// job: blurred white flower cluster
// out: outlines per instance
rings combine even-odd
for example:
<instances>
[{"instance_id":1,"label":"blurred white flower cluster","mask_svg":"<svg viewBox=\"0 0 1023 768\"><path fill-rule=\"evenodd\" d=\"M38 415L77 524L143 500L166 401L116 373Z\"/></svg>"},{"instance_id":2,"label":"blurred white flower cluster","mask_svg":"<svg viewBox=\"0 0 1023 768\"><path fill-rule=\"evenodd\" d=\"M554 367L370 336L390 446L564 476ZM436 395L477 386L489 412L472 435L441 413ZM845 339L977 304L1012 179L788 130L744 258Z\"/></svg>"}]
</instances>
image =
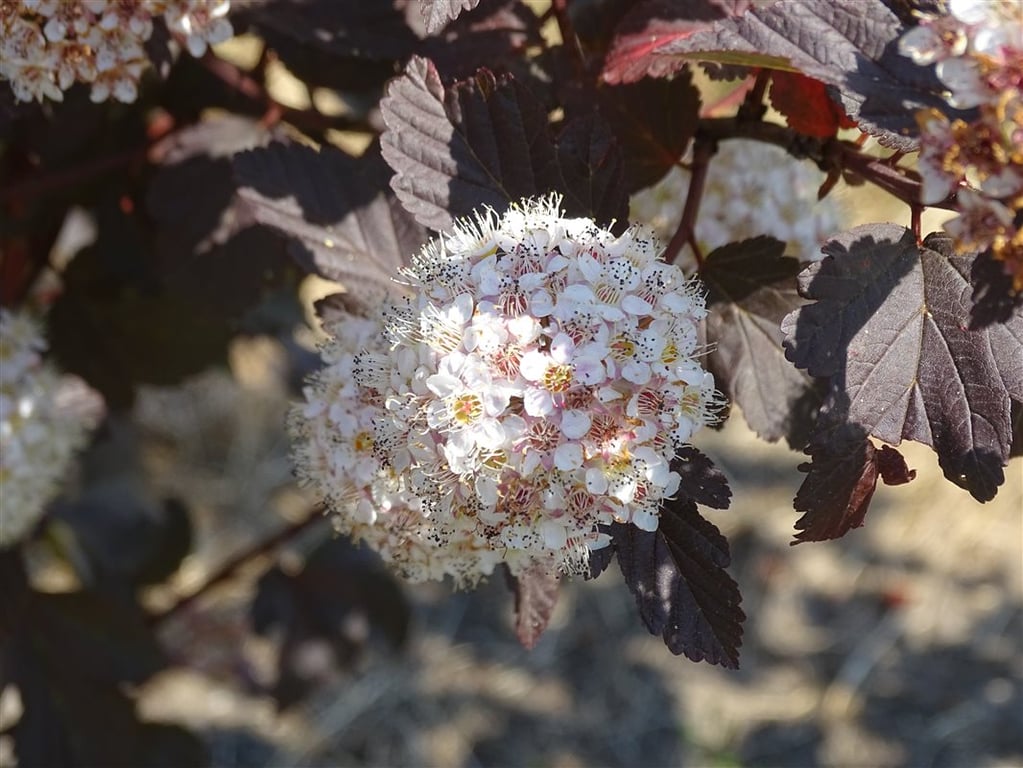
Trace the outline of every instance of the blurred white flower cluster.
<instances>
[{"instance_id":1,"label":"blurred white flower cluster","mask_svg":"<svg viewBox=\"0 0 1023 768\"><path fill-rule=\"evenodd\" d=\"M62 101L64 92L76 82L90 83L92 101L101 102L113 97L122 103L136 100L139 80L149 64L145 44L153 33L153 20L162 17L171 33L181 37L192 56L202 56L208 45L224 41L234 34L227 16L231 0L16 0L0 2L0 79L9 80L16 99L23 101L50 99Z\"/></svg>"},{"instance_id":2,"label":"blurred white flower cluster","mask_svg":"<svg viewBox=\"0 0 1023 768\"><path fill-rule=\"evenodd\" d=\"M767 234L787 243L786 254L805 262L821 259L820 246L837 231L839 224L838 209L830 197L818 202L817 193L826 175L810 163L797 161L779 147L753 140L737 139L722 142L710 162L695 228L697 241L705 254L728 243ZM658 183L633 195L630 201L630 220L651 225L662 240L669 241L679 226L689 187L690 173L677 165ZM688 246L681 252L686 267L693 256Z\"/></svg>"},{"instance_id":3,"label":"blurred white flower cluster","mask_svg":"<svg viewBox=\"0 0 1023 768\"><path fill-rule=\"evenodd\" d=\"M953 107L978 109L978 117L970 121L949 118L936 109L923 110L916 116L922 133L919 167L923 182L921 202L931 205L956 192L961 214L944 225L961 251L982 251L990 248L995 259L1005 262L1006 272L1014 277L1014 291L1023 291L1023 228L1020 221L1023 210L1023 4L1016 0L947 0L944 15L926 17L900 39L900 52L922 65L936 64L937 75L948 89L948 101Z\"/></svg>"},{"instance_id":4,"label":"blurred white flower cluster","mask_svg":"<svg viewBox=\"0 0 1023 768\"><path fill-rule=\"evenodd\" d=\"M675 266L660 262L658 244L641 228L616 236L587 219L564 219L555 197L515 205L500 217L490 212L457 222L452 232L426 245L406 273L411 299L385 307L377 317L344 317L327 329L334 337L322 352L326 367L309 381L303 403L289 416L298 475L325 498L342 531L370 544L412 580L438 579L449 573L461 585L471 585L503 561L516 573L536 565L563 573L585 573L589 551L609 543L598 527L618 520L650 531L658 527L660 504L678 490L680 478L668 464L693 433L712 420L720 402L712 378L697 361L697 323L706 313L701 289Z\"/></svg>"},{"instance_id":5,"label":"blurred white flower cluster","mask_svg":"<svg viewBox=\"0 0 1023 768\"><path fill-rule=\"evenodd\" d=\"M53 365L41 359L46 346L39 325L30 315L0 309L0 548L18 543L41 517L45 507L59 492L70 462L77 450L83 447L102 412L102 401L96 393L76 377L60 374Z\"/></svg>"}]
</instances>

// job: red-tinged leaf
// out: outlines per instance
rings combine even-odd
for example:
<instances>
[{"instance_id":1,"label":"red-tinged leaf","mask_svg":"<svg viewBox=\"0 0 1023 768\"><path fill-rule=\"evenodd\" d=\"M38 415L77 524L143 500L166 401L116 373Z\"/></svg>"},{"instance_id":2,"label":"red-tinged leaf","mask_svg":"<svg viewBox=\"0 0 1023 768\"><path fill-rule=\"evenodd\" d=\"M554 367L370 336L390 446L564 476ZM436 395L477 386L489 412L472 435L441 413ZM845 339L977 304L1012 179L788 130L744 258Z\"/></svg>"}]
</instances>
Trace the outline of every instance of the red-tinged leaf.
<instances>
[{"instance_id":1,"label":"red-tinged leaf","mask_svg":"<svg viewBox=\"0 0 1023 768\"><path fill-rule=\"evenodd\" d=\"M728 544L717 528L699 515L694 501L668 503L662 510L659 529L651 533L628 524L614 523L611 530L623 576L638 605L641 617L651 634L660 635L669 649L694 661L704 661L730 668L738 668L738 650L741 643L743 614L738 586L725 570L730 561Z\"/></svg>"},{"instance_id":2,"label":"red-tinged leaf","mask_svg":"<svg viewBox=\"0 0 1023 768\"><path fill-rule=\"evenodd\" d=\"M629 194L656 183L675 165L685 152L696 130L700 107L700 94L692 82L692 75L687 69L671 79L645 79L633 84L603 87L597 92L601 111L607 119L623 151L625 162L625 189Z\"/></svg>"},{"instance_id":3,"label":"red-tinged leaf","mask_svg":"<svg viewBox=\"0 0 1023 768\"><path fill-rule=\"evenodd\" d=\"M879 451L858 427L843 425L833 430L820 433L807 450L812 462L801 464L799 469L807 474L794 500L795 509L805 514L794 524L798 532L791 544L840 538L851 530L862 526L879 476L889 485L902 484L914 479L916 472L907 468L904 457L895 449L884 445Z\"/></svg>"},{"instance_id":4,"label":"red-tinged leaf","mask_svg":"<svg viewBox=\"0 0 1023 768\"><path fill-rule=\"evenodd\" d=\"M648 44L647 56L654 58L661 69L671 71L683 60L706 60L758 65L781 70L797 71L828 84L847 114L886 145L903 150L915 149L918 130L914 117L916 109L934 106L949 111L933 69L920 67L899 53L896 41L906 29L897 15L881 0L780 0L772 3L752 5L744 14L715 21L692 33Z\"/></svg>"},{"instance_id":5,"label":"red-tinged leaf","mask_svg":"<svg viewBox=\"0 0 1023 768\"><path fill-rule=\"evenodd\" d=\"M479 0L419 0L421 12L425 22L427 32L433 34L439 31L463 11L474 9L479 4Z\"/></svg>"},{"instance_id":6,"label":"red-tinged leaf","mask_svg":"<svg viewBox=\"0 0 1023 768\"><path fill-rule=\"evenodd\" d=\"M548 624L555 608L559 593L560 583L558 574L548 572L545 568L535 566L512 578L515 598L516 628L516 635L523 647L531 649L535 646Z\"/></svg>"},{"instance_id":7,"label":"red-tinged leaf","mask_svg":"<svg viewBox=\"0 0 1023 768\"><path fill-rule=\"evenodd\" d=\"M801 74L781 71L773 73L770 90L770 98L772 106L785 116L787 125L801 133L818 138L828 138L836 135L838 129L855 127L855 122L847 116L841 106L830 97L825 84L820 81Z\"/></svg>"},{"instance_id":8,"label":"red-tinged leaf","mask_svg":"<svg viewBox=\"0 0 1023 768\"><path fill-rule=\"evenodd\" d=\"M306 146L278 144L235 156L234 171L241 198L248 204L256 220L296 240L293 252L308 270L344 283L350 289L369 292L368 301L399 289L394 281L399 269L426 239L426 232L404 210L387 187L389 169L374 149L358 159L325 145L319 152Z\"/></svg>"},{"instance_id":9,"label":"red-tinged leaf","mask_svg":"<svg viewBox=\"0 0 1023 768\"><path fill-rule=\"evenodd\" d=\"M647 0L638 5L622 19L604 65L602 78L609 84L634 83L645 77L664 78L678 72L685 64L678 56L664 56L659 52L673 41L685 39L714 22L726 18L726 11L718 4L702 0ZM745 6L731 9L741 13Z\"/></svg>"},{"instance_id":10,"label":"red-tinged leaf","mask_svg":"<svg viewBox=\"0 0 1023 768\"><path fill-rule=\"evenodd\" d=\"M671 464L671 469L680 475L681 479L679 493L700 504L716 509L727 509L730 505L732 493L725 476L707 456L691 445L687 445L680 449Z\"/></svg>"},{"instance_id":11,"label":"red-tinged leaf","mask_svg":"<svg viewBox=\"0 0 1023 768\"><path fill-rule=\"evenodd\" d=\"M886 485L893 486L909 483L916 477L916 470L910 469L906 463L905 459L899 451L887 445L882 445L880 449L875 451L875 461L881 478Z\"/></svg>"},{"instance_id":12,"label":"red-tinged leaf","mask_svg":"<svg viewBox=\"0 0 1023 768\"><path fill-rule=\"evenodd\" d=\"M608 225L611 221L625 222L628 218L628 196L623 182L623 165L622 154L608 126L595 115L588 118L577 118L569 122L558 137L556 148L562 183L558 187L564 191L563 207L568 215L590 216L599 224Z\"/></svg>"},{"instance_id":13,"label":"red-tinged leaf","mask_svg":"<svg viewBox=\"0 0 1023 768\"><path fill-rule=\"evenodd\" d=\"M447 91L431 61L414 56L403 75L390 83L380 108L387 128L382 137L383 156L395 171L391 184L403 206L424 226L437 230L448 230L455 219L488 205L502 212L511 201L548 192L559 186L554 147L547 129L547 115L541 105L515 81L505 77L499 79L484 69L474 78Z\"/></svg>"},{"instance_id":14,"label":"red-tinged leaf","mask_svg":"<svg viewBox=\"0 0 1023 768\"><path fill-rule=\"evenodd\" d=\"M799 261L782 255L785 243L763 236L718 248L706 258L700 273L708 292L707 299L709 314L704 326L706 342L712 350L707 359L707 367L714 375L717 386L733 402L738 404L747 423L763 440L774 441L787 436L798 450L806 443L797 444L793 436L805 431L801 422L807 414L795 405L812 395L812 380L785 358L781 322L788 314L807 302L799 296L796 276L800 269Z\"/></svg>"},{"instance_id":15,"label":"red-tinged leaf","mask_svg":"<svg viewBox=\"0 0 1023 768\"><path fill-rule=\"evenodd\" d=\"M1008 322L970 331L969 276L975 256L955 255L947 237L930 237L919 247L912 231L890 224L860 226L839 236L824 247L829 257L800 274L800 292L817 302L792 312L783 322L787 357L812 375L831 378L829 424L848 423L892 445L906 438L933 446L946 477L983 502L993 498L1004 479L1003 467L1008 458L1012 437L1011 400L1023 401L1023 316L1016 315Z\"/></svg>"}]
</instances>

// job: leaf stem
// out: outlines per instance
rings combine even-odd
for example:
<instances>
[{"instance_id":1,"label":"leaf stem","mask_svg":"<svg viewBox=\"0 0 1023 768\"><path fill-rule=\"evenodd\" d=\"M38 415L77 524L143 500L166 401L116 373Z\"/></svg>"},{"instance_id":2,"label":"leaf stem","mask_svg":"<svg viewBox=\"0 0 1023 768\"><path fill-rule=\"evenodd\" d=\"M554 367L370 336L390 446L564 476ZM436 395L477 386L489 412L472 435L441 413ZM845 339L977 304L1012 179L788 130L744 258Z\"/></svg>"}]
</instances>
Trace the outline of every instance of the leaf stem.
<instances>
[{"instance_id":1,"label":"leaf stem","mask_svg":"<svg viewBox=\"0 0 1023 768\"><path fill-rule=\"evenodd\" d=\"M918 243L922 243L922 217L923 207L920 203L915 203L910 206L911 214L911 229Z\"/></svg>"}]
</instances>

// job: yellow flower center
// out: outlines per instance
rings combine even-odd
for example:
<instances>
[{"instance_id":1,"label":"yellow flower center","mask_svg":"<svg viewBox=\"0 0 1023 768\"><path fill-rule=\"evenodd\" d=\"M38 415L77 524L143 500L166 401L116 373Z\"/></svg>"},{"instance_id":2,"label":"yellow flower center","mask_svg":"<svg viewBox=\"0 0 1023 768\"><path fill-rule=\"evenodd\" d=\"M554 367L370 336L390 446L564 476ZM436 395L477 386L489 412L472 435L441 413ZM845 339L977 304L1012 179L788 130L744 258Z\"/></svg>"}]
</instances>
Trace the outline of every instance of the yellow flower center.
<instances>
[{"instance_id":1,"label":"yellow flower center","mask_svg":"<svg viewBox=\"0 0 1023 768\"><path fill-rule=\"evenodd\" d=\"M365 431L362 431L355 436L353 443L356 452L361 453L367 453L372 451L373 445L373 440L371 434Z\"/></svg>"},{"instance_id":2,"label":"yellow flower center","mask_svg":"<svg viewBox=\"0 0 1023 768\"><path fill-rule=\"evenodd\" d=\"M483 414L483 407L480 397L472 393L465 393L454 398L451 406L451 410L454 420L463 425L473 424Z\"/></svg>"},{"instance_id":3,"label":"yellow flower center","mask_svg":"<svg viewBox=\"0 0 1023 768\"><path fill-rule=\"evenodd\" d=\"M549 366L543 376L543 384L546 389L551 392L562 392L568 389L571 385L573 377L573 371L571 366L567 364Z\"/></svg>"}]
</instances>

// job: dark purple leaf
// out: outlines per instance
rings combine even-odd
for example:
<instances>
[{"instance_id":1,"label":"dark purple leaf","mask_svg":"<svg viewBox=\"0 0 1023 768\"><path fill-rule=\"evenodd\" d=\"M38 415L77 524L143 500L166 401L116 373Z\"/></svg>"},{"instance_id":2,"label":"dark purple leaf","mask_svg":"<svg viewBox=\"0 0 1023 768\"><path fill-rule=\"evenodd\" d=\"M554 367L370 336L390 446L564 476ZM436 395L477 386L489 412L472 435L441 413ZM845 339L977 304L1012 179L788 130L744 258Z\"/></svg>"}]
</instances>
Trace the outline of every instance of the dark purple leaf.
<instances>
[{"instance_id":1,"label":"dark purple leaf","mask_svg":"<svg viewBox=\"0 0 1023 768\"><path fill-rule=\"evenodd\" d=\"M254 630L261 635L276 627L283 630L284 636L278 659L278 677L272 693L281 707L296 703L338 667L347 668L356 661L367 648L375 647L374 638L384 639L394 650L400 648L406 640L410 617L409 607L399 584L370 549L353 547L346 539L329 538L314 550L298 573L287 573L279 567L272 568L260 580L249 612ZM312 668L305 662L310 648L325 643L332 650L327 666Z\"/></svg>"},{"instance_id":2,"label":"dark purple leaf","mask_svg":"<svg viewBox=\"0 0 1023 768\"><path fill-rule=\"evenodd\" d=\"M971 330L978 330L995 323L1006 323L1023 310L1023 292L1013 290L1013 277L1006 271L1004 262L997 261L992 258L990 249L977 256L971 269L970 278L972 287Z\"/></svg>"},{"instance_id":3,"label":"dark purple leaf","mask_svg":"<svg viewBox=\"0 0 1023 768\"><path fill-rule=\"evenodd\" d=\"M753 5L741 16L722 19L694 32L685 31L647 44L642 63L665 72L675 70L682 59L701 59L797 70L832 87L846 114L888 146L904 150L915 148L917 132L914 111L928 106L949 110L943 97L941 85L931 69L918 66L897 51L897 41L906 27L882 0L781 0L770 4ZM611 76L644 71L641 66L630 69L614 68Z\"/></svg>"},{"instance_id":4,"label":"dark purple leaf","mask_svg":"<svg viewBox=\"0 0 1023 768\"><path fill-rule=\"evenodd\" d=\"M162 766L204 763L201 744L181 728L141 724L131 697L131 689L165 667L165 660L137 605L129 600L109 600L90 592L47 594L32 592L20 635L6 649L0 687L11 681L21 694L22 715L10 730L19 764L57 766L94 765L153 768Z\"/></svg>"},{"instance_id":5,"label":"dark purple leaf","mask_svg":"<svg viewBox=\"0 0 1023 768\"><path fill-rule=\"evenodd\" d=\"M1009 456L1012 458L1023 456L1023 403L1013 400L1011 413L1012 429L1013 436Z\"/></svg>"},{"instance_id":6,"label":"dark purple leaf","mask_svg":"<svg viewBox=\"0 0 1023 768\"><path fill-rule=\"evenodd\" d=\"M708 356L707 367L714 375L717 386L740 407L747 423L763 439L773 441L797 431L802 412L794 406L810 392L812 380L785 358L781 323L787 314L807 303L798 294L796 278L801 266L797 260L783 256L784 243L765 236L727 245L712 252L701 267L700 274L707 288L709 314L705 324L706 341L712 350Z\"/></svg>"},{"instance_id":7,"label":"dark purple leaf","mask_svg":"<svg viewBox=\"0 0 1023 768\"><path fill-rule=\"evenodd\" d=\"M22 552L17 546L0 549L0 581L5 586L0 592L0 649L14 635L23 627L23 615L30 598L28 579Z\"/></svg>"},{"instance_id":8,"label":"dark purple leaf","mask_svg":"<svg viewBox=\"0 0 1023 768\"><path fill-rule=\"evenodd\" d=\"M597 115L572 119L558 136L556 149L562 181L559 189L564 190L563 207L568 215L592 217L598 224L609 225L613 220L624 224L628 219L628 194L623 182L623 167L622 154L607 124Z\"/></svg>"},{"instance_id":9,"label":"dark purple leaf","mask_svg":"<svg viewBox=\"0 0 1023 768\"><path fill-rule=\"evenodd\" d=\"M520 643L527 649L533 649L549 622L557 602L560 586L558 573L550 573L544 568L535 566L512 578L515 599L516 635Z\"/></svg>"},{"instance_id":10,"label":"dark purple leaf","mask_svg":"<svg viewBox=\"0 0 1023 768\"><path fill-rule=\"evenodd\" d=\"M609 121L625 157L625 188L630 193L652 185L665 175L672 166L676 164L685 152L697 126L700 106L700 94L692 82L691 74L687 69L671 79L644 79L632 84L602 87L598 92L601 111Z\"/></svg>"},{"instance_id":11,"label":"dark purple leaf","mask_svg":"<svg viewBox=\"0 0 1023 768\"><path fill-rule=\"evenodd\" d=\"M369 2L362 0L270 0L243 5L240 13L232 17L232 22L241 26L253 24L274 48L281 39L291 39L302 47L314 48L339 56L372 59L400 59L410 54L416 43L415 36L398 4L390 0L376 0Z\"/></svg>"},{"instance_id":12,"label":"dark purple leaf","mask_svg":"<svg viewBox=\"0 0 1023 768\"><path fill-rule=\"evenodd\" d=\"M916 470L909 469L905 459L899 451L887 445L882 445L880 449L875 451L875 462L882 480L887 485L892 486L906 484L916 478Z\"/></svg>"},{"instance_id":13,"label":"dark purple leaf","mask_svg":"<svg viewBox=\"0 0 1023 768\"><path fill-rule=\"evenodd\" d=\"M423 243L426 233L401 207L387 187L389 170L374 150L357 159L326 145L318 152L306 146L275 144L263 149L244 153L234 158L235 177L240 185L239 193L257 220L295 239L294 252L303 266L327 278L345 283L349 288L368 291L378 297L396 290L395 278L399 269Z\"/></svg>"},{"instance_id":14,"label":"dark purple leaf","mask_svg":"<svg viewBox=\"0 0 1023 768\"><path fill-rule=\"evenodd\" d=\"M877 450L860 428L848 425L820 433L807 449L811 462L800 465L799 469L807 474L794 500L795 509L805 514L794 524L798 532L792 544L809 541L821 541L839 538L854 528L862 526L879 476L889 485L903 484L915 478L915 471L908 469L901 454L887 445Z\"/></svg>"},{"instance_id":15,"label":"dark purple leaf","mask_svg":"<svg viewBox=\"0 0 1023 768\"><path fill-rule=\"evenodd\" d=\"M159 273L160 262L142 218L122 212L117 199L107 199L96 209L99 237L94 244L77 254L63 274L64 289L50 311L49 333L52 350L65 369L77 374L102 393L111 408L131 403L136 383L172 384L224 358L232 331L219 306L195 304L192 296L170 289L165 276Z\"/></svg>"},{"instance_id":16,"label":"dark purple leaf","mask_svg":"<svg viewBox=\"0 0 1023 768\"><path fill-rule=\"evenodd\" d=\"M716 509L727 509L730 505L732 493L725 476L707 456L691 445L687 445L680 449L671 464L672 471L677 472L681 477L679 493L697 503Z\"/></svg>"},{"instance_id":17,"label":"dark purple leaf","mask_svg":"<svg viewBox=\"0 0 1023 768\"><path fill-rule=\"evenodd\" d=\"M292 74L309 87L320 86L348 92L362 92L375 102L385 82L394 74L397 64L407 59L418 47L419 41L407 18L402 2L391 0L250 0L242 4L232 18L236 33L249 28L260 37Z\"/></svg>"},{"instance_id":18,"label":"dark purple leaf","mask_svg":"<svg viewBox=\"0 0 1023 768\"><path fill-rule=\"evenodd\" d=\"M636 4L635 0L577 0L568 4L568 10L577 39L585 52L603 56L607 50L618 26L623 18Z\"/></svg>"},{"instance_id":19,"label":"dark purple leaf","mask_svg":"<svg viewBox=\"0 0 1023 768\"><path fill-rule=\"evenodd\" d=\"M613 559L615 551L613 542L602 548L590 551L589 556L589 573L584 575L587 580L598 578L607 568Z\"/></svg>"},{"instance_id":20,"label":"dark purple leaf","mask_svg":"<svg viewBox=\"0 0 1023 768\"><path fill-rule=\"evenodd\" d=\"M138 606L122 600L115 600L93 592L80 591L63 593L34 593L28 621L31 626L33 653L55 671L73 674L96 684L140 684L165 667L167 662L164 654L146 623ZM69 653L69 642L73 642L73 653Z\"/></svg>"},{"instance_id":21,"label":"dark purple leaf","mask_svg":"<svg viewBox=\"0 0 1023 768\"><path fill-rule=\"evenodd\" d=\"M139 767L136 738L140 724L132 704L123 691L110 685L98 686L94 682L65 668L55 669L34 654L27 637L13 660L14 669L10 682L16 685L20 695L22 715L10 730L19 765L59 768L75 768L82 765L99 765L123 768ZM65 650L70 655L75 649L72 641ZM118 738L110 738L110 733L116 733Z\"/></svg>"},{"instance_id":22,"label":"dark purple leaf","mask_svg":"<svg viewBox=\"0 0 1023 768\"><path fill-rule=\"evenodd\" d=\"M404 74L390 84L381 107L387 128L382 137L383 156L395 171L391 184L403 205L422 225L437 230L449 229L453 220L488 205L502 212L510 202L551 191L559 186L554 147L547 129L547 114L540 104L518 82L480 70L475 78L446 91L431 61L417 57L411 60Z\"/></svg>"},{"instance_id":23,"label":"dark purple leaf","mask_svg":"<svg viewBox=\"0 0 1023 768\"><path fill-rule=\"evenodd\" d=\"M426 30L429 34L433 34L441 30L450 21L454 20L462 11L471 10L479 4L479 0L419 0L420 7L426 26Z\"/></svg>"},{"instance_id":24,"label":"dark purple leaf","mask_svg":"<svg viewBox=\"0 0 1023 768\"><path fill-rule=\"evenodd\" d=\"M180 160L158 171L148 187L147 207L156 225L171 240L170 245L176 253L193 253L201 243L209 248L210 242L205 242L219 227L225 212L231 204L235 190L230 174L231 160L226 157L216 159L203 155ZM242 221L232 217L231 227L215 238L220 242L251 223L253 219L242 214Z\"/></svg>"},{"instance_id":25,"label":"dark purple leaf","mask_svg":"<svg viewBox=\"0 0 1023 768\"><path fill-rule=\"evenodd\" d=\"M974 256L955 256L945 238L931 238L920 248L910 230L891 224L865 225L843 233L824 247L829 258L808 268L800 275L800 292L817 302L792 312L783 322L787 357L812 375L831 378L829 424L855 424L864 432L894 445L907 438L933 446L946 477L983 502L992 499L1002 481L1011 441L1010 398L1023 401L1023 317L1016 315L1010 322L970 331L969 276ZM947 249L943 254L928 245Z\"/></svg>"},{"instance_id":26,"label":"dark purple leaf","mask_svg":"<svg viewBox=\"0 0 1023 768\"><path fill-rule=\"evenodd\" d=\"M438 34L426 37L420 43L417 54L431 61L445 83L471 78L482 66L492 71L510 74L520 81L528 84L535 97L544 98L549 87L544 81L548 77L543 71L547 56L546 52L534 57L525 55L527 47L543 45L540 20L528 5L515 0L489 0L471 11L462 14Z\"/></svg>"},{"instance_id":27,"label":"dark purple leaf","mask_svg":"<svg viewBox=\"0 0 1023 768\"><path fill-rule=\"evenodd\" d=\"M159 583L175 572L191 549L192 527L187 508L177 499L168 499L160 503L138 497L126 483L97 483L88 486L82 496L71 501L57 501L52 510L52 516L67 525L86 560L91 582L114 588L135 589L138 585Z\"/></svg>"},{"instance_id":28,"label":"dark purple leaf","mask_svg":"<svg viewBox=\"0 0 1023 768\"><path fill-rule=\"evenodd\" d=\"M179 725L156 722L139 722L136 741L135 765L146 768L180 768L184 766L194 766L207 765L211 763L206 753L206 746L197 734Z\"/></svg>"},{"instance_id":29,"label":"dark purple leaf","mask_svg":"<svg viewBox=\"0 0 1023 768\"><path fill-rule=\"evenodd\" d=\"M612 524L612 534L623 575L637 602L642 620L652 634L661 636L669 650L695 661L706 661L729 668L738 668L738 649L741 644L743 613L740 607L741 598L738 587L725 570L730 561L728 544L717 528L699 515L694 501L687 501L666 504L662 510L659 529L651 533L627 524Z\"/></svg>"}]
</instances>

